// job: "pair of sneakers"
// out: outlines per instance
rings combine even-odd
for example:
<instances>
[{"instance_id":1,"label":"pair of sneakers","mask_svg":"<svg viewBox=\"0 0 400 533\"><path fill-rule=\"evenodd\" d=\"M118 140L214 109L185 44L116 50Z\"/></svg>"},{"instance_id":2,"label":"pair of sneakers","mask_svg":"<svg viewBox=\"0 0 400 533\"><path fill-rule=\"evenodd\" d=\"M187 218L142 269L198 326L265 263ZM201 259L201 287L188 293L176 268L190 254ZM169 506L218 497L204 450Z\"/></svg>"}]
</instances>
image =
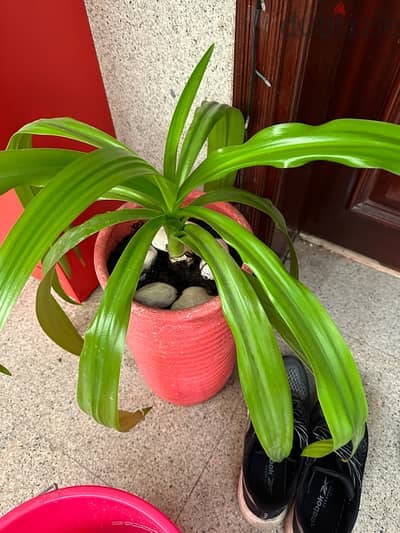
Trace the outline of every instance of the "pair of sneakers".
<instances>
[{"instance_id":1,"label":"pair of sneakers","mask_svg":"<svg viewBox=\"0 0 400 533\"><path fill-rule=\"evenodd\" d=\"M294 414L294 437L292 450L290 456L280 463L273 462L265 453L255 433L251 421L245 436L243 459L238 491L239 506L244 517L250 524L259 529L269 530L284 525L286 533L350 533L353 529L359 510L362 480L368 449L368 436L366 428L364 437L355 454L350 460L351 443L320 459L311 459L302 457L301 452L307 445L310 436L312 441L330 438L330 434L319 404L315 404L315 390L308 377L307 372L299 360L293 356L285 356L284 360L292 395Z\"/></svg>"}]
</instances>

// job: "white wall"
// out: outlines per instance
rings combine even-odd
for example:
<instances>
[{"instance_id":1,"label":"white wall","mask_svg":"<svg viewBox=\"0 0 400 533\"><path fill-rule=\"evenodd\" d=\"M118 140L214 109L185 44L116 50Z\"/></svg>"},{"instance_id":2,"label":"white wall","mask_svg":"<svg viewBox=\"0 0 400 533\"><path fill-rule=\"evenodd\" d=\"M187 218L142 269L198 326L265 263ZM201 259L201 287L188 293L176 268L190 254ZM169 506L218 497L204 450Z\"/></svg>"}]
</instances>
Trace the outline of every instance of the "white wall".
<instances>
[{"instance_id":1,"label":"white wall","mask_svg":"<svg viewBox=\"0 0 400 533\"><path fill-rule=\"evenodd\" d=\"M199 95L198 104L205 98L230 103L232 90L235 0L129 0L85 0L87 10L117 135L120 140L133 148L160 169L166 133L175 103L192 69L211 43L215 43L216 47Z\"/></svg>"}]
</instances>

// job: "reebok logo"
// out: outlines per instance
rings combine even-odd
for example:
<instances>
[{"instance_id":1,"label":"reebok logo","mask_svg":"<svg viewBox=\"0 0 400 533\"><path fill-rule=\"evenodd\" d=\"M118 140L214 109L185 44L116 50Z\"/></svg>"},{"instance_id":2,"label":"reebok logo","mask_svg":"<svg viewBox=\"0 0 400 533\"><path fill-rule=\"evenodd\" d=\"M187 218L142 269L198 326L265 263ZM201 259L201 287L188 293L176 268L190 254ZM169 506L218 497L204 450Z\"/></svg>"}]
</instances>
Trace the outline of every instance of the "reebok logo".
<instances>
[{"instance_id":1,"label":"reebok logo","mask_svg":"<svg viewBox=\"0 0 400 533\"><path fill-rule=\"evenodd\" d=\"M311 527L314 528L316 524L321 509L325 508L330 495L332 490L327 478L326 476L320 490L320 493L313 508L313 512L311 518Z\"/></svg>"},{"instance_id":2,"label":"reebok logo","mask_svg":"<svg viewBox=\"0 0 400 533\"><path fill-rule=\"evenodd\" d=\"M274 465L272 461L269 461L265 468L264 473L264 477L268 492L272 495L274 480Z\"/></svg>"}]
</instances>

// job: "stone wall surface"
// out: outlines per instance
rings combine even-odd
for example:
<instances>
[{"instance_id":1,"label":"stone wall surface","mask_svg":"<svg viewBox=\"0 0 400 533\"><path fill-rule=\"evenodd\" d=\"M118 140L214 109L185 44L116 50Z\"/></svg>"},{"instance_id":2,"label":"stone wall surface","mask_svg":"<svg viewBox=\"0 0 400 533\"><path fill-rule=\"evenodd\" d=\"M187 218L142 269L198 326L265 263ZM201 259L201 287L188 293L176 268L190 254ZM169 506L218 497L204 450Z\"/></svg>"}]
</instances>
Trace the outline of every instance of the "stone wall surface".
<instances>
[{"instance_id":1,"label":"stone wall surface","mask_svg":"<svg viewBox=\"0 0 400 533\"><path fill-rule=\"evenodd\" d=\"M235 0L202 0L195 2L184 0L160 0L151 2L147 0L85 0L86 7L117 135L120 140L130 146L160 169L167 129L177 98L196 63L211 44L215 42L215 50L207 73L200 90L197 103L205 99L231 103L232 90L235 2Z\"/></svg>"}]
</instances>

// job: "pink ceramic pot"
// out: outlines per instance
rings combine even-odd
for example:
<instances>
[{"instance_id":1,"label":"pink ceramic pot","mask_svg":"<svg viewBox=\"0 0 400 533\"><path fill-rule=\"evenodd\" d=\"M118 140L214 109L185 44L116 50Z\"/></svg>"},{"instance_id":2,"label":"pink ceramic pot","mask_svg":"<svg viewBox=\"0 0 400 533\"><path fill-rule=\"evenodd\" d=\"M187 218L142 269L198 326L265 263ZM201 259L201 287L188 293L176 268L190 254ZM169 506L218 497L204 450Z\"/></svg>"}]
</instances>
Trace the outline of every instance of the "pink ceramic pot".
<instances>
[{"instance_id":1,"label":"pink ceramic pot","mask_svg":"<svg viewBox=\"0 0 400 533\"><path fill-rule=\"evenodd\" d=\"M127 343L145 381L152 391L165 400L180 405L189 405L199 403L212 397L222 389L231 375L235 362L235 348L232 335L223 315L219 297L215 296L207 302L195 307L176 311L155 309L133 302L127 338ZM95 247L94 258L95 268L100 284L104 288L108 280L107 259L114 248L131 231L132 221L108 228L99 233ZM219 202L207 206L228 216L250 230L250 226L241 213L229 204ZM189 203L203 193L196 191L188 196L186 203ZM134 204L125 204L122 208L139 207Z\"/></svg>"}]
</instances>

